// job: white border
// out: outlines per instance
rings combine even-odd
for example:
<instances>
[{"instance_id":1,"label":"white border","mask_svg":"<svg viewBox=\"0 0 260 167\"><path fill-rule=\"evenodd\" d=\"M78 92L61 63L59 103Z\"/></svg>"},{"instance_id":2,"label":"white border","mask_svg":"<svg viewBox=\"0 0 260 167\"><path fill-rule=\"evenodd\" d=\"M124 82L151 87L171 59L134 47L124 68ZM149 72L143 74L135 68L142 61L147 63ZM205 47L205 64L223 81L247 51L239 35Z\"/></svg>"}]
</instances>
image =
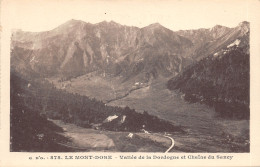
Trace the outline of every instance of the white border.
<instances>
[{"instance_id":1,"label":"white border","mask_svg":"<svg viewBox=\"0 0 260 167\"><path fill-rule=\"evenodd\" d=\"M67 155L113 155L114 157L118 157L118 155L153 155L153 153L147 153L143 154L139 153L17 153L9 152L10 126L9 116L10 106L10 36L11 28L9 23L13 21L8 19L8 15L14 11L8 11L8 1L1 1L1 21L2 25L1 44L1 97L0 146L0 166L8 167L9 166L255 166L260 165L260 137L259 133L260 125L260 102L259 104L260 96L260 73L259 75L260 60L260 1L256 0L248 1L248 13L250 20L251 35L250 48L251 48L250 55L250 108L251 112L250 129L250 153L219 153L215 154L207 153L173 153L168 155L182 156L183 155L232 155L234 156L233 160L120 160L116 159L110 160L51 160L34 161L28 159L31 156L43 156L58 155L62 156ZM234 3L236 6L236 0L225 0L229 3ZM155 154L158 155L165 155L163 154ZM140 3L141 2L136 1L136 3Z\"/></svg>"}]
</instances>

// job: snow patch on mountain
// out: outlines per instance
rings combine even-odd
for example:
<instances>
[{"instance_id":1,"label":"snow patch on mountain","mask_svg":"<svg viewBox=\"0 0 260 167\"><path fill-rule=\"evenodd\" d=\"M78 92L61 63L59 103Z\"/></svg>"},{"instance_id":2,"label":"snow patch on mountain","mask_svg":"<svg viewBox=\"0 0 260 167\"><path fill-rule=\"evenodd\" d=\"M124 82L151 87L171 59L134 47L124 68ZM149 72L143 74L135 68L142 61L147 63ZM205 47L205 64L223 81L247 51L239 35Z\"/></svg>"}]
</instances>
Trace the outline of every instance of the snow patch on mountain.
<instances>
[{"instance_id":1,"label":"snow patch on mountain","mask_svg":"<svg viewBox=\"0 0 260 167\"><path fill-rule=\"evenodd\" d=\"M227 46L227 48L229 48L234 46L238 46L239 45L241 41L238 39L237 38L234 42Z\"/></svg>"}]
</instances>

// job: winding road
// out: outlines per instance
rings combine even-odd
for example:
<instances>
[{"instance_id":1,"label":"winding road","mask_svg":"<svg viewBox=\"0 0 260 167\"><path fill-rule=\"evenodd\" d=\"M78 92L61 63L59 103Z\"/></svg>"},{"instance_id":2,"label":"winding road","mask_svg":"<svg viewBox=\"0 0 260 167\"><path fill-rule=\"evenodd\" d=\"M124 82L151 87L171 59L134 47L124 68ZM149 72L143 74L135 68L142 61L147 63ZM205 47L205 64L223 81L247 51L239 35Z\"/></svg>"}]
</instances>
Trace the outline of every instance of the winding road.
<instances>
[{"instance_id":1,"label":"winding road","mask_svg":"<svg viewBox=\"0 0 260 167\"><path fill-rule=\"evenodd\" d=\"M165 135L164 136L170 139L172 143L170 147L164 152L167 153L173 148L175 143L173 138Z\"/></svg>"}]
</instances>

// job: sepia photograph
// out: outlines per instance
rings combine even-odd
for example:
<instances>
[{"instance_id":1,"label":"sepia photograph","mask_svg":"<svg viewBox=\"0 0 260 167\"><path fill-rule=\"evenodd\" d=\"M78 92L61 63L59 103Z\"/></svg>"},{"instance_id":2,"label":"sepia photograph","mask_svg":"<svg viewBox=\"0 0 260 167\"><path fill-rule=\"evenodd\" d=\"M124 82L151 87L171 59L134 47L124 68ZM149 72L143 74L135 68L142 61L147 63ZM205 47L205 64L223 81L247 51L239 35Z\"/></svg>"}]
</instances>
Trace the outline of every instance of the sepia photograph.
<instances>
[{"instance_id":1,"label":"sepia photograph","mask_svg":"<svg viewBox=\"0 0 260 167\"><path fill-rule=\"evenodd\" d=\"M249 14L249 0L230 1L218 0L210 2L204 1L158 1L113 1L93 0L39 1L24 0L20 1L1 2L9 5L5 12L7 26L0 28L4 31L6 27L10 30L9 35L8 51L10 55L5 57L9 61L8 72L9 77L8 90L10 94L8 107L9 119L8 149L12 153L85 153L161 153L158 159L167 153L173 156L177 153L191 153L188 159L206 159L201 153L246 153L250 155L252 138L251 131L251 84L252 74L251 49L251 26L253 21ZM231 160L233 156L222 156L218 154L217 158Z\"/></svg>"},{"instance_id":2,"label":"sepia photograph","mask_svg":"<svg viewBox=\"0 0 260 167\"><path fill-rule=\"evenodd\" d=\"M171 30L158 22L142 27L121 24L105 18L109 13L103 13L104 21L92 23L87 20L71 19L53 29L38 32L24 31L20 29L13 30L11 38L10 59L10 132L11 137L10 144L11 151L58 151L100 151L125 152L249 152L250 141L249 132L250 111L249 106L249 70L250 44L249 40L250 24L247 20L241 20L234 26L216 25L209 28Z\"/></svg>"}]
</instances>

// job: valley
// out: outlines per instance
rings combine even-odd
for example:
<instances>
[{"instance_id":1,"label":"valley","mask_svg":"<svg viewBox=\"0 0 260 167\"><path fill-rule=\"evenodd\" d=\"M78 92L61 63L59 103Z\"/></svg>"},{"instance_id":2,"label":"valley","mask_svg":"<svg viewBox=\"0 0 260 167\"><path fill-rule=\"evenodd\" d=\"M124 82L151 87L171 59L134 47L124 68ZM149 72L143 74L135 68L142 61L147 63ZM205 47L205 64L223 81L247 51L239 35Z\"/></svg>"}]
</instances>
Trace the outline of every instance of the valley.
<instances>
[{"instance_id":1,"label":"valley","mask_svg":"<svg viewBox=\"0 0 260 167\"><path fill-rule=\"evenodd\" d=\"M249 23L245 21L232 28L218 25L207 29L173 31L157 23L151 24L141 28L123 25L112 21L93 24L73 19L49 31L39 32L24 32L19 30L12 33L11 54L11 111L13 127L12 134L19 134L25 138L29 134L31 142L35 143L35 149L19 141L19 135L14 140L14 150L49 150L53 151L52 145L62 150L83 151L139 152L165 152L174 141L174 147L168 152L249 152L250 144L250 132L249 127L250 119L249 98L250 82ZM20 134L21 127L26 127L24 132ZM35 120L39 120L39 126Z\"/></svg>"},{"instance_id":2,"label":"valley","mask_svg":"<svg viewBox=\"0 0 260 167\"><path fill-rule=\"evenodd\" d=\"M243 149L245 152L248 148L249 135L247 136L249 129L249 120L226 120L219 117L217 115L213 108L203 104L195 103L189 103L183 100L180 92L168 90L166 86L167 78L159 78L151 82L149 86L141 87L139 89L135 89L129 93L129 90L132 90L135 85L135 83L122 84L120 88L120 78L113 79L96 75L93 77L82 76L71 80L72 81L59 82L49 79L49 81L54 83L57 88L62 88L62 85L71 85L65 88L65 90L72 93L76 93L94 98L104 101L111 101L106 105L125 107L127 106L134 109L139 112L147 111L149 114L158 116L160 118L171 122L182 127L186 134L173 134L172 136L176 143L174 147L171 151L190 152L229 152ZM126 94L128 95L121 98L116 98ZM122 89L122 85L128 88L129 89ZM96 84L98 82L102 85Z\"/></svg>"}]
</instances>

